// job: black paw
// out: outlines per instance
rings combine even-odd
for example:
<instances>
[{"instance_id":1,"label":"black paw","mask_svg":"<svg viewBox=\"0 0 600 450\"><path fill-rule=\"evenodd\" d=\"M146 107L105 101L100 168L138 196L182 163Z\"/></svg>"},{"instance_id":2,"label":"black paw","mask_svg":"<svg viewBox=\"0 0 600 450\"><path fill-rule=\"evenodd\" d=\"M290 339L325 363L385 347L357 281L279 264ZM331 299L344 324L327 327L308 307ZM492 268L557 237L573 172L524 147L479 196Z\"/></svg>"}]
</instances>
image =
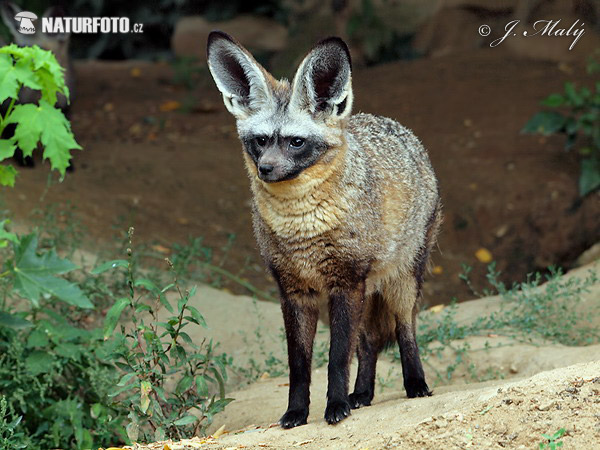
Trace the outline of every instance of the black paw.
<instances>
[{"instance_id":1,"label":"black paw","mask_svg":"<svg viewBox=\"0 0 600 450\"><path fill-rule=\"evenodd\" d=\"M351 409L356 409L365 406L370 406L373 398L373 393L366 392L356 393L356 392L349 395L349 401Z\"/></svg>"},{"instance_id":2,"label":"black paw","mask_svg":"<svg viewBox=\"0 0 600 450\"><path fill-rule=\"evenodd\" d=\"M287 429L306 424L309 411L308 412L308 407L304 409L299 409L289 410L283 415L279 421L279 423L283 428Z\"/></svg>"},{"instance_id":3,"label":"black paw","mask_svg":"<svg viewBox=\"0 0 600 450\"><path fill-rule=\"evenodd\" d=\"M335 424L341 421L347 417L351 414L350 408L350 404L345 401L335 401L327 404L325 414L325 418L328 424Z\"/></svg>"},{"instance_id":4,"label":"black paw","mask_svg":"<svg viewBox=\"0 0 600 450\"><path fill-rule=\"evenodd\" d=\"M411 378L406 380L404 384L408 398L423 397L431 396L432 394L423 378Z\"/></svg>"}]
</instances>

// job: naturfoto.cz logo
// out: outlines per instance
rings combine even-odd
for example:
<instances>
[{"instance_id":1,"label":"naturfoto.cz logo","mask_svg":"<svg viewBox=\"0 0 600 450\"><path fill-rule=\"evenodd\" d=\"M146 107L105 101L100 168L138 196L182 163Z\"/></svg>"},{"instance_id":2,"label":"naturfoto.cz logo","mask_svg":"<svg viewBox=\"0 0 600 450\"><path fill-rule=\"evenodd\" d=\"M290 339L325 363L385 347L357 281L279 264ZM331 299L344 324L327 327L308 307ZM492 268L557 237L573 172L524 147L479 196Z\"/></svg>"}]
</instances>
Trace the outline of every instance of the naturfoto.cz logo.
<instances>
[{"instance_id":1,"label":"naturfoto.cz logo","mask_svg":"<svg viewBox=\"0 0 600 450\"><path fill-rule=\"evenodd\" d=\"M132 33L143 33L143 24L139 23L131 24L130 19L126 17L41 17L42 33L50 33L54 34L63 33L85 34ZM18 31L23 34L35 34L35 27L33 21L38 19L34 13L23 11L15 15L15 20L19 22L19 27Z\"/></svg>"}]
</instances>

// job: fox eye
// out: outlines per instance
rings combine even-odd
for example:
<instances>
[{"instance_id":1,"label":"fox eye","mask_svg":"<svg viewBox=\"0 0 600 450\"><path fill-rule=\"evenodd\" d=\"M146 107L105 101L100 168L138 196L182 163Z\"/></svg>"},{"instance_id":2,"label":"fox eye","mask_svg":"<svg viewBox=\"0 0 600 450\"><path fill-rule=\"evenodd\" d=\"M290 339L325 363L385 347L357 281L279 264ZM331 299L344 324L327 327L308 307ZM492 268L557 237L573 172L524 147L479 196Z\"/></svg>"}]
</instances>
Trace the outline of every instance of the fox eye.
<instances>
[{"instance_id":1,"label":"fox eye","mask_svg":"<svg viewBox=\"0 0 600 450\"><path fill-rule=\"evenodd\" d=\"M302 147L305 143L305 139L297 137L295 137L290 140L290 146L297 149Z\"/></svg>"},{"instance_id":2,"label":"fox eye","mask_svg":"<svg viewBox=\"0 0 600 450\"><path fill-rule=\"evenodd\" d=\"M256 137L256 142L259 146L263 147L262 146L266 145L267 141L267 138L264 136L260 136Z\"/></svg>"}]
</instances>

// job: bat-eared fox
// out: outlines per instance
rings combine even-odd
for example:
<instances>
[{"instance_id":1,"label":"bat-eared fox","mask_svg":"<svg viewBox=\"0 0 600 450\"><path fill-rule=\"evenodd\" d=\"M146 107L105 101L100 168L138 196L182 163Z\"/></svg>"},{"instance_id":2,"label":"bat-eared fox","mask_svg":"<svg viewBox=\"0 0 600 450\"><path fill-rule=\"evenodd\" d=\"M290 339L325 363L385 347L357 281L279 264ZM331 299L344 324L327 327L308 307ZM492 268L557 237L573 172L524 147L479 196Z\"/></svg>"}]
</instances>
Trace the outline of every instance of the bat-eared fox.
<instances>
[{"instance_id":1,"label":"bat-eared fox","mask_svg":"<svg viewBox=\"0 0 600 450\"><path fill-rule=\"evenodd\" d=\"M404 385L408 398L432 395L426 383L415 337L415 324L425 268L441 222L441 208L437 182L425 149L411 131L390 119L363 113L352 115L351 59L347 45L338 37L321 40L302 61L292 81L274 79L234 38L215 30L208 37L208 65L227 109L235 116L253 196L253 225L261 254L279 286L288 348L290 376L288 409L279 421L282 427L289 428L308 423L313 340L320 311L330 325L330 337L326 421L333 425L348 416L351 409L370 405L374 395L375 372L378 353L390 343L397 342L400 348ZM353 393L349 394L349 367L354 351L358 356L358 372Z\"/></svg>"}]
</instances>

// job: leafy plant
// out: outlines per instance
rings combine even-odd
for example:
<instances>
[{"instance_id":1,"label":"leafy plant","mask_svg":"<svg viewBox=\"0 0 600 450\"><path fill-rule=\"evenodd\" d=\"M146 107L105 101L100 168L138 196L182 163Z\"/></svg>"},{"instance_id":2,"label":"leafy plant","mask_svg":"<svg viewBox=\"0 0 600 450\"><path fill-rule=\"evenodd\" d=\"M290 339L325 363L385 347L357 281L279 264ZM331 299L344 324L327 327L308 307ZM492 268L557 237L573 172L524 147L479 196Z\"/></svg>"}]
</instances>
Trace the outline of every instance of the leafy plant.
<instances>
[{"instance_id":1,"label":"leafy plant","mask_svg":"<svg viewBox=\"0 0 600 450\"><path fill-rule=\"evenodd\" d=\"M226 366L229 362L225 355L216 355L212 342L195 343L184 329L194 324L207 327L203 317L196 308L188 303L195 293L195 287L188 291L183 291L176 277L172 283L160 289L148 278L135 278L132 254L133 227L129 230L128 260L109 261L93 271L98 274L114 268L121 268L127 271L129 295L117 300L107 313L104 328L104 338L112 338L112 357L117 365L124 373L118 384L119 388L113 393L130 411L127 432L130 439L162 440L166 437L181 438L194 436L203 431L212 421L214 415L222 410L232 400L225 397ZM131 327L120 326L120 333L113 334L123 310L128 310L131 315ZM178 295L177 307L172 306L165 294L173 289ZM162 306L171 315L164 319L159 318L158 313ZM219 392L211 393L210 384ZM167 260L172 270L173 265Z\"/></svg>"},{"instance_id":2,"label":"leafy plant","mask_svg":"<svg viewBox=\"0 0 600 450\"><path fill-rule=\"evenodd\" d=\"M582 157L579 184L579 192L582 197L600 188L600 81L596 81L594 89L584 86L578 89L573 82L564 83L564 93L554 93L545 98L541 103L544 106L552 108L561 108L561 111L554 110L538 112L525 125L522 132L549 135L557 133L566 134L565 150L571 150L578 139L584 138L585 145L579 148L579 153ZM590 59L588 66L589 73L595 73L600 71L600 63Z\"/></svg>"},{"instance_id":3,"label":"leafy plant","mask_svg":"<svg viewBox=\"0 0 600 450\"><path fill-rule=\"evenodd\" d=\"M93 305L76 284L65 279L62 275L73 270L74 264L58 256L54 249L40 250L36 234L21 236L6 230L7 220L0 224L0 259L4 259L4 270L0 275L0 390L5 405L0 420L1 438L17 447L21 441L29 449L62 448L90 448L94 445L102 445L116 439L123 440L125 433L121 424L125 416L119 406L109 401L108 394L118 379L118 373L106 358L101 330L87 330L73 321L80 311L92 309Z\"/></svg>"},{"instance_id":4,"label":"leafy plant","mask_svg":"<svg viewBox=\"0 0 600 450\"><path fill-rule=\"evenodd\" d=\"M0 395L0 448L7 449L27 449L30 443L22 431L15 431L22 419L22 416L14 417L14 415L9 413L6 398Z\"/></svg>"},{"instance_id":5,"label":"leafy plant","mask_svg":"<svg viewBox=\"0 0 600 450\"><path fill-rule=\"evenodd\" d=\"M63 178L69 163L71 149L82 149L73 137L69 122L61 111L55 107L58 93L64 94L68 100L69 92L64 82L63 69L51 52L43 50L36 46L22 48L14 44L0 48L0 104L7 103L6 111L0 115L0 137L8 124L17 124L12 138L0 139L0 161L11 158L18 146L25 156L30 156L40 142L44 149L44 159L49 159L52 169L58 170ZM41 96L38 103L17 104L19 92L24 87L40 91ZM0 185L14 186L17 170L11 165L0 165Z\"/></svg>"},{"instance_id":6,"label":"leafy plant","mask_svg":"<svg viewBox=\"0 0 600 450\"><path fill-rule=\"evenodd\" d=\"M546 440L548 442L540 442L538 448L543 449L547 448L551 450L556 450L556 448L563 446L563 441L556 441L561 438L566 432L565 428L561 428L551 435L547 434L541 434Z\"/></svg>"}]
</instances>

